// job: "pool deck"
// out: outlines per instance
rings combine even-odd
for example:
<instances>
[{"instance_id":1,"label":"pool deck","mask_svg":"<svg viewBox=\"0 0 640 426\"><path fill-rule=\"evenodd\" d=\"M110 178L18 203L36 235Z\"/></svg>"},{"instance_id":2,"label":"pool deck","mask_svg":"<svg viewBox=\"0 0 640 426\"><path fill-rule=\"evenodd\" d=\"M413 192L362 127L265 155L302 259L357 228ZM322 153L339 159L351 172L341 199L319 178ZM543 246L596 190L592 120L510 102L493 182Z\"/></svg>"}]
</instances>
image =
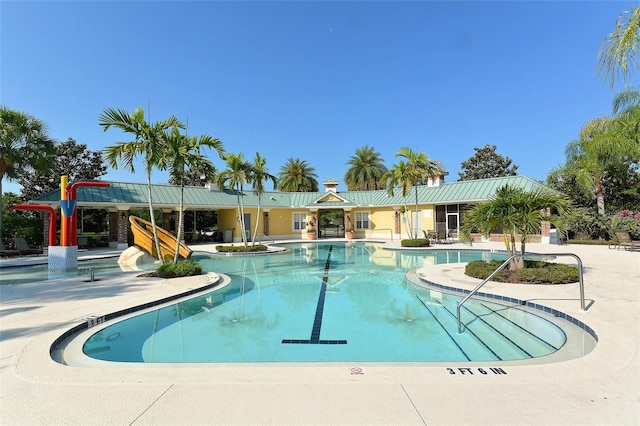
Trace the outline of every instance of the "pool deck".
<instances>
[{"instance_id":1,"label":"pool deck","mask_svg":"<svg viewBox=\"0 0 640 426\"><path fill-rule=\"evenodd\" d=\"M488 283L484 291L530 300L561 310L592 327L600 339L594 350L582 358L537 365L434 363L215 364L211 365L104 367L70 367L53 362L48 351L55 338L92 315L102 315L206 285L206 276L168 281L156 278L137 278L134 272L126 282L106 276L90 283L83 277L0 287L0 425L64 424L69 425L195 425L205 424L317 425L334 424L357 425L454 425L467 424L640 425L640 253L599 246L528 244L527 250L540 253L575 253L583 260L587 312L580 309L578 284L543 286ZM425 267L422 272L434 282L471 289L478 281L464 277L460 263ZM0 266L39 262L35 256L0 260ZM504 249L504 244L475 242L473 249ZM437 249L470 248L461 244L436 245ZM212 250L213 246L196 245L194 250ZM105 252L80 252L85 256L98 256Z\"/></svg>"}]
</instances>

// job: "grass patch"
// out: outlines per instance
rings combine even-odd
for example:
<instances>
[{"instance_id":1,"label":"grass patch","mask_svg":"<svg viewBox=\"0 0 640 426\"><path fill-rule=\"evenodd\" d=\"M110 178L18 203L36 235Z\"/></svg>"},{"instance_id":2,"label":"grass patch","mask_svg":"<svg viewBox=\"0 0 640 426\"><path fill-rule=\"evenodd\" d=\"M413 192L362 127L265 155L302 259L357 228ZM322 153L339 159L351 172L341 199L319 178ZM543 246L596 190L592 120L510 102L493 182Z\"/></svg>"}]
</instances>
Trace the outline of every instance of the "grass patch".
<instances>
[{"instance_id":1,"label":"grass patch","mask_svg":"<svg viewBox=\"0 0 640 426\"><path fill-rule=\"evenodd\" d=\"M166 263L162 265L158 268L156 272L158 277L167 278L173 278L190 276L199 275L202 273L202 267L195 262L191 261L182 261L184 262L179 262L174 265L173 263Z\"/></svg>"},{"instance_id":2,"label":"grass patch","mask_svg":"<svg viewBox=\"0 0 640 426\"><path fill-rule=\"evenodd\" d=\"M575 266L541 261L531 261L525 260L525 268L511 272L508 267L504 268L493 277L491 281L516 283L539 284L563 284L576 282L580 279L578 270ZM465 274L472 277L480 279L485 279L499 267L503 262L495 260L488 262L480 260L469 262L465 268Z\"/></svg>"},{"instance_id":3,"label":"grass patch","mask_svg":"<svg viewBox=\"0 0 640 426\"><path fill-rule=\"evenodd\" d=\"M265 245L260 244L253 246L221 246L223 245L216 246L216 251L224 253L242 253L265 252L269 248Z\"/></svg>"}]
</instances>

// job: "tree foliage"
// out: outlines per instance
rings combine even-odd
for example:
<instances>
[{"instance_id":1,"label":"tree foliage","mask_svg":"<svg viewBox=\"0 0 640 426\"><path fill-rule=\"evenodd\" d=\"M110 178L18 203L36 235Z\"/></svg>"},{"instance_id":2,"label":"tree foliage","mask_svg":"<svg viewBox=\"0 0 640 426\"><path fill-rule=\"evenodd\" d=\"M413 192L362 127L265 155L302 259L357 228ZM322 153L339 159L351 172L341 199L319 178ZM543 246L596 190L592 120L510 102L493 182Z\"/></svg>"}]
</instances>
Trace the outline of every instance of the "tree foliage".
<instances>
[{"instance_id":1,"label":"tree foliage","mask_svg":"<svg viewBox=\"0 0 640 426\"><path fill-rule=\"evenodd\" d=\"M43 222L41 213L32 211L15 211L10 208L18 204L22 204L24 200L16 194L12 192L8 192L2 195L2 200L3 215L4 219L2 223L4 242L5 247L10 247L12 242L11 239L15 237L23 237L31 245L42 245L44 236L43 231Z\"/></svg>"},{"instance_id":2,"label":"tree foliage","mask_svg":"<svg viewBox=\"0 0 640 426\"><path fill-rule=\"evenodd\" d=\"M3 243L2 232L3 227L2 220L2 181L6 178L13 181L26 171L34 170L40 172L46 172L50 166L50 157L54 152L54 140L48 136L46 126L42 121L23 112L13 110L3 105L0 109L0 243Z\"/></svg>"},{"instance_id":3,"label":"tree foliage","mask_svg":"<svg viewBox=\"0 0 640 426\"><path fill-rule=\"evenodd\" d=\"M350 166L344 176L345 182L349 191L369 190L384 189L384 184L381 177L387 172L387 167L384 165L379 153L372 147L366 145L356 149L355 154L345 163Z\"/></svg>"},{"instance_id":4,"label":"tree foliage","mask_svg":"<svg viewBox=\"0 0 640 426\"><path fill-rule=\"evenodd\" d=\"M633 170L637 168L640 157L640 143L638 137L638 128L640 128L640 92L630 89L619 93L613 100L613 115L598 117L589 121L582 127L579 139L570 142L565 150L567 158L566 163L552 171L548 179L558 181L558 178L574 179L578 187L586 193L591 193L595 198L599 215L605 215L605 201L607 193L620 190L615 185L607 188L607 183L613 184L617 181L632 183L626 195L637 194L637 188L633 182ZM607 182L606 176L610 176L610 182Z\"/></svg>"},{"instance_id":5,"label":"tree foliage","mask_svg":"<svg viewBox=\"0 0 640 426\"><path fill-rule=\"evenodd\" d=\"M313 192L318 191L318 185L317 176L314 168L309 165L307 161L296 158L289 158L285 164L280 169L278 176L278 190L285 192Z\"/></svg>"},{"instance_id":6,"label":"tree foliage","mask_svg":"<svg viewBox=\"0 0 640 426\"><path fill-rule=\"evenodd\" d=\"M179 217L178 221L176 243L173 262L174 266L178 261L180 244L183 238L184 222L184 198L185 176L187 170L212 170L214 167L210 160L201 151L205 148L209 148L214 149L221 158L224 152L223 144L218 138L214 138L208 135L201 135L200 137L183 135L180 131L179 127L175 126L170 130L166 130L163 137L165 154L162 162L157 165L161 169L169 169L170 175L178 179L180 190Z\"/></svg>"},{"instance_id":7,"label":"tree foliage","mask_svg":"<svg viewBox=\"0 0 640 426\"><path fill-rule=\"evenodd\" d=\"M548 221L561 230L564 226L561 216L570 211L570 202L564 195L560 195L545 188L530 191L505 185L497 190L494 196L488 201L476 204L465 213L460 231L462 241L472 242L471 232L475 230L484 236L489 237L490 233L498 230L502 231L508 255L511 256L517 253L517 239L520 238L520 254L524 256L529 236L540 233L542 221ZM518 261L512 260L510 266L512 270L524 268L524 258L520 257ZM546 209L557 212L559 216L545 214Z\"/></svg>"},{"instance_id":8,"label":"tree foliage","mask_svg":"<svg viewBox=\"0 0 640 426\"><path fill-rule=\"evenodd\" d=\"M203 187L208 183L212 181L218 172L215 166L212 163L212 167L209 169L204 167L200 170L195 168L190 168L185 170L183 178L185 186L192 186ZM170 185L179 186L180 184L180 178L176 176L170 170L170 176L168 182Z\"/></svg>"},{"instance_id":9,"label":"tree foliage","mask_svg":"<svg viewBox=\"0 0 640 426\"><path fill-rule=\"evenodd\" d=\"M513 176L517 174L518 165L514 165L511 158L502 156L496 152L496 145L485 144L482 148L474 147L475 154L467 160L461 163L461 167L462 171L458 173L460 181L468 180L472 180L508 176Z\"/></svg>"},{"instance_id":10,"label":"tree foliage","mask_svg":"<svg viewBox=\"0 0 640 426\"><path fill-rule=\"evenodd\" d=\"M426 153L414 150L408 147L401 147L398 151L395 156L402 158L398 163L394 164L390 170L384 174L382 179L390 195L394 195L394 188L400 187L405 206L405 212L407 211L406 204L406 198L409 194L411 188L414 188L415 200L415 212L418 213L418 185L424 184L429 178L433 178L440 174L444 173L439 163L430 159ZM410 220L412 230L414 239L418 237L418 227ZM411 231L407 233L411 236Z\"/></svg>"},{"instance_id":11,"label":"tree foliage","mask_svg":"<svg viewBox=\"0 0 640 426\"><path fill-rule=\"evenodd\" d=\"M134 159L139 155L143 155L143 161L147 177L147 192L149 209L158 259L164 261L157 233L157 229L154 212L151 184L151 173L153 169L162 165L166 154L165 132L173 127L184 128L183 124L174 116L151 124L145 120L143 108L138 108L131 114L122 109L107 108L99 117L99 124L106 133L112 126L133 136L134 140L127 142L119 142L105 149L107 161L112 168L117 168L120 164L129 172L134 173Z\"/></svg>"},{"instance_id":12,"label":"tree foliage","mask_svg":"<svg viewBox=\"0 0 640 426\"><path fill-rule=\"evenodd\" d=\"M598 66L597 64L598 75L609 80L611 90L614 87L616 80L622 79L625 84L631 82L631 73L638 70L638 56L640 45L640 38L639 34L640 26L640 8L636 8L629 11L623 12L618 18L615 29L613 32L606 36L601 45L598 55Z\"/></svg>"},{"instance_id":13,"label":"tree foliage","mask_svg":"<svg viewBox=\"0 0 640 426\"><path fill-rule=\"evenodd\" d=\"M46 173L36 172L32 170L24 171L17 180L22 187L22 197L27 200L31 200L39 196L60 188L60 176L67 175L70 183L85 180L92 180L104 175L107 169L102 157L102 152L88 150L86 144L78 144L73 138L68 138L68 140L55 146L56 153L50 157L50 170Z\"/></svg>"}]
</instances>

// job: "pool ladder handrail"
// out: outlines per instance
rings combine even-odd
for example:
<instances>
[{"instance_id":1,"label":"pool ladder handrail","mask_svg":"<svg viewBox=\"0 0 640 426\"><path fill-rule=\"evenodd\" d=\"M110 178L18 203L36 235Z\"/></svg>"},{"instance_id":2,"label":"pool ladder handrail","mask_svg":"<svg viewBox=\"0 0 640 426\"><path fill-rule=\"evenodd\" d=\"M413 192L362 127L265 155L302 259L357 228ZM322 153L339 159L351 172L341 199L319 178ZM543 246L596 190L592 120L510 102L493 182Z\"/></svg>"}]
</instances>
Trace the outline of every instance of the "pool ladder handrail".
<instances>
[{"instance_id":1,"label":"pool ladder handrail","mask_svg":"<svg viewBox=\"0 0 640 426\"><path fill-rule=\"evenodd\" d=\"M461 308L463 304L475 294L479 291L478 290L494 277L498 272L508 265L510 261L521 256L519 253L511 256L506 260L493 272L465 296L457 305L456 315L457 321L458 333L463 333L463 330L461 322ZM578 261L579 280L579 284L581 307L582 311L586 311L585 303L582 262L579 256L572 253L545 253L541 254L537 254L534 256L572 256ZM533 257L533 254L529 255ZM525 258L528 255L524 255Z\"/></svg>"},{"instance_id":2,"label":"pool ladder handrail","mask_svg":"<svg viewBox=\"0 0 640 426\"><path fill-rule=\"evenodd\" d=\"M258 235L258 243L262 243L262 239L265 238L269 243L269 240L271 244L274 244L275 242L272 238L263 233L262 233Z\"/></svg>"},{"instance_id":3,"label":"pool ladder handrail","mask_svg":"<svg viewBox=\"0 0 640 426\"><path fill-rule=\"evenodd\" d=\"M370 235L365 235L365 239L368 239L374 232L379 231L387 231L387 229L390 233L390 237L392 242L393 240L393 229L389 228L373 228L369 234Z\"/></svg>"}]
</instances>

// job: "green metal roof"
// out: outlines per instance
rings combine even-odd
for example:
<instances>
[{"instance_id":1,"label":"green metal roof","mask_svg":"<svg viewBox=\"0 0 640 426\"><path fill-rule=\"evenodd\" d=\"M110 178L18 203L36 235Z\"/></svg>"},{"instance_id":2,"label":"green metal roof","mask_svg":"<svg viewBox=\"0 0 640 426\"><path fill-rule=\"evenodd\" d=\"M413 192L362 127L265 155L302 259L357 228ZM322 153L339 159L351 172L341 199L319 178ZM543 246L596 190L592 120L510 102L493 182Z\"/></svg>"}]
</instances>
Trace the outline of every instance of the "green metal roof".
<instances>
[{"instance_id":1,"label":"green metal roof","mask_svg":"<svg viewBox=\"0 0 640 426\"><path fill-rule=\"evenodd\" d=\"M386 190L370 191L320 192L265 192L261 195L260 203L263 208L307 208L377 206L398 206L406 203L398 189L392 197ZM434 187L418 186L418 199L420 204L440 204L471 203L486 200L493 196L498 188L507 184L527 190L534 190L545 185L524 176L510 176L505 177L447 183ZM129 207L147 206L147 185L142 183L111 182L108 188L87 187L80 186L77 191L77 201L79 206L122 205ZM238 204L236 191L228 190L212 190L205 187L184 187L184 203L186 209L235 208ZM152 189L153 204L158 208L178 208L180 198L180 187L165 184L153 184ZM56 190L37 198L32 202L39 203L58 204L60 192ZM259 197L251 190L243 191L244 206L257 206ZM407 202L414 203L414 190L407 197ZM333 196L343 200L323 201L326 197Z\"/></svg>"}]
</instances>

